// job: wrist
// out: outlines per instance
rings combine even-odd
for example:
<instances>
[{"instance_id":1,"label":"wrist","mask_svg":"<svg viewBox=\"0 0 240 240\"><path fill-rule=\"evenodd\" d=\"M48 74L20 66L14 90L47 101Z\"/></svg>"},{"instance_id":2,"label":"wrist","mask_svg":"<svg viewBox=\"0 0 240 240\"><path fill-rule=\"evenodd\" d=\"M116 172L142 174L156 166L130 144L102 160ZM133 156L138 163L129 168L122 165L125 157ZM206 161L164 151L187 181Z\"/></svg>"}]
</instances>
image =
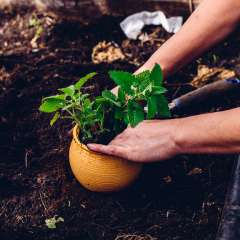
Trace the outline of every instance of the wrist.
<instances>
[{"instance_id":1,"label":"wrist","mask_svg":"<svg viewBox=\"0 0 240 240\"><path fill-rule=\"evenodd\" d=\"M206 147L206 143L208 142L209 134L209 121L206 121L205 116L201 115L197 115L195 116L183 118L178 119L178 123L176 128L175 131L175 138L174 138L176 146L178 147L178 150L179 154L187 154L200 153L204 152Z\"/></svg>"},{"instance_id":2,"label":"wrist","mask_svg":"<svg viewBox=\"0 0 240 240\"><path fill-rule=\"evenodd\" d=\"M181 123L180 119L173 119L169 120L155 120L158 121L158 125L155 125L155 131L158 137L158 139L160 138L164 138L164 142L166 143L166 149L167 147L170 151L170 155L172 156L175 156L183 153L184 152L183 147L183 143L182 145L181 140L179 137L179 131L181 127ZM159 143L162 144L162 141L159 141ZM162 147L160 144L159 148L163 148Z\"/></svg>"},{"instance_id":3,"label":"wrist","mask_svg":"<svg viewBox=\"0 0 240 240\"><path fill-rule=\"evenodd\" d=\"M170 129L170 135L172 144L173 142L173 147L175 154L176 155L183 154L185 152L184 145L184 135L182 133L182 123L181 119L172 119L174 120L169 120L171 121L170 126L172 126L168 129Z\"/></svg>"}]
</instances>

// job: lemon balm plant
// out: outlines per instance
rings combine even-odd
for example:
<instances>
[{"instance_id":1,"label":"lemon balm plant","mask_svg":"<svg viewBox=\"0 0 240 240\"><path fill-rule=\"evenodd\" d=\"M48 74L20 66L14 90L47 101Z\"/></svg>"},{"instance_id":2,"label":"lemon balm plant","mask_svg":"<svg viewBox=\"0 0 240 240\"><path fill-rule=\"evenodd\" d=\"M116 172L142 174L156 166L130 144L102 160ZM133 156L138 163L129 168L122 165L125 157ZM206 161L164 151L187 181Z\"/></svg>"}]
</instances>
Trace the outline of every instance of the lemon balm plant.
<instances>
[{"instance_id":1,"label":"lemon balm plant","mask_svg":"<svg viewBox=\"0 0 240 240\"><path fill-rule=\"evenodd\" d=\"M48 113L55 113L50 122L51 126L59 119L70 119L75 126L73 132L73 140L71 144L69 154L70 164L74 174L81 184L92 191L115 191L126 187L136 179L141 170L141 164L134 163L114 157L91 152L84 144L90 142L107 143L111 141L114 137L128 126L135 127L142 121L146 119L163 118L170 117L170 112L168 107L168 103L164 95L166 90L163 86L163 75L160 67L157 63L151 71L145 71L136 75L122 71L109 71L110 78L115 82L118 87L118 94L114 95L111 91L107 90L102 91L101 96L93 97L81 91L82 86L90 79L94 77L96 73L90 73L83 77L76 83L67 87L59 89L59 94L43 98L40 111Z\"/></svg>"},{"instance_id":2,"label":"lemon balm plant","mask_svg":"<svg viewBox=\"0 0 240 240\"><path fill-rule=\"evenodd\" d=\"M163 86L163 75L160 67L157 63L152 71L145 71L137 75L122 71L109 71L109 76L118 86L118 96L114 95L111 91L103 90L102 95L95 98L81 92L82 87L89 79L93 78L96 74L95 72L87 74L76 83L67 87L59 89L59 94L43 98L42 103L40 107L40 111L49 113L56 112L50 122L51 126L59 119L71 119L73 123L78 125L81 130L81 134L79 137L82 142L98 142L102 139L101 135L111 135L108 140L112 137L120 132L129 125L133 127L145 119L161 118L170 116L170 112L168 107L168 103L164 95L166 90Z\"/></svg>"},{"instance_id":3,"label":"lemon balm plant","mask_svg":"<svg viewBox=\"0 0 240 240\"><path fill-rule=\"evenodd\" d=\"M168 107L168 103L164 95L166 90L163 86L163 75L160 67L157 63L152 71L145 71L137 75L133 75L127 72L117 71L109 71L110 78L119 86L118 92L118 96L113 95L110 91L103 91L102 97L112 103L114 111L114 117L115 121L125 122L126 127L129 123L133 128L139 123L145 119L150 119L164 117L170 117L170 112ZM143 107L147 106L147 112L146 114Z\"/></svg>"},{"instance_id":4,"label":"lemon balm plant","mask_svg":"<svg viewBox=\"0 0 240 240\"><path fill-rule=\"evenodd\" d=\"M70 119L73 123L78 125L81 130L80 140L84 142L93 141L97 141L95 138L99 137L107 131L107 129L104 129L104 106L101 102L94 100L90 100L89 94L85 94L80 91L82 87L89 79L93 78L97 74L94 72L90 73L83 77L76 83L67 87L59 89L59 94L44 98L40 107L40 111L48 113L56 112L50 122L51 127L58 119Z\"/></svg>"}]
</instances>

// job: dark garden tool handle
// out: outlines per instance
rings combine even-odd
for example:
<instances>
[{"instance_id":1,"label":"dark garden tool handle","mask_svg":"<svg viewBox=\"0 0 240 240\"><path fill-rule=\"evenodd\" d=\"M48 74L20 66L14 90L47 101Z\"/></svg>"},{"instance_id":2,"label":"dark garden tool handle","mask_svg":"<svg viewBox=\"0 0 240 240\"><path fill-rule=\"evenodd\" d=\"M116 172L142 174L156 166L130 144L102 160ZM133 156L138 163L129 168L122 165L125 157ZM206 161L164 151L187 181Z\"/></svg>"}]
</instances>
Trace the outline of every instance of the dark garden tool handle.
<instances>
[{"instance_id":1,"label":"dark garden tool handle","mask_svg":"<svg viewBox=\"0 0 240 240\"><path fill-rule=\"evenodd\" d=\"M229 184L227 196L226 196L224 208L216 240L239 240L240 238L240 184L240 156L239 156L235 163L234 170L232 177Z\"/></svg>"},{"instance_id":2,"label":"dark garden tool handle","mask_svg":"<svg viewBox=\"0 0 240 240\"><path fill-rule=\"evenodd\" d=\"M225 93L228 92L235 90L240 90L240 80L237 78L231 78L227 79L208 84L202 87L173 100L169 105L169 106L172 111L174 110L181 109L193 104L197 104L205 101L207 98L212 97L220 96Z\"/></svg>"}]
</instances>

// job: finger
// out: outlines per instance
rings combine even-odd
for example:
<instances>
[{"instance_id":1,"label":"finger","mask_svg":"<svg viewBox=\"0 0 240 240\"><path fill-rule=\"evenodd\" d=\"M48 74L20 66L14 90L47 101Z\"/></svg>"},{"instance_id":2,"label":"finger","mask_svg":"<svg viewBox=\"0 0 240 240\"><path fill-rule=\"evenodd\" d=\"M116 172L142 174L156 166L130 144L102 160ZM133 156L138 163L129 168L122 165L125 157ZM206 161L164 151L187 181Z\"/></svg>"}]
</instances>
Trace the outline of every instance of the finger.
<instances>
[{"instance_id":1,"label":"finger","mask_svg":"<svg viewBox=\"0 0 240 240\"><path fill-rule=\"evenodd\" d=\"M109 155L111 155L123 158L127 158L127 150L123 146L111 145L92 144L88 144L87 146L90 150L101 153Z\"/></svg>"}]
</instances>

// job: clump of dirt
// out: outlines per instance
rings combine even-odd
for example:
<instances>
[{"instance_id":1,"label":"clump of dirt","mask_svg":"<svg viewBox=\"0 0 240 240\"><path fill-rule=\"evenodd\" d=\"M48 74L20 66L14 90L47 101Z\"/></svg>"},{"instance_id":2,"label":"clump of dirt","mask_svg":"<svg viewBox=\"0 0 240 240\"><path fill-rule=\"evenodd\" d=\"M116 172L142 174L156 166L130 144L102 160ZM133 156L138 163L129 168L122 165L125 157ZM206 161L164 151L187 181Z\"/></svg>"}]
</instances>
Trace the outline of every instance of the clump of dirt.
<instances>
[{"instance_id":1,"label":"clump of dirt","mask_svg":"<svg viewBox=\"0 0 240 240\"><path fill-rule=\"evenodd\" d=\"M104 16L96 23L86 27L76 22L51 21L51 25L46 25L41 36L34 47L30 44L35 32L28 24L31 17L36 15L40 22L46 23L49 14L42 14L33 9L17 9L13 12L1 13L0 39L0 107L1 111L0 126L0 237L15 239L156 239L182 239L187 240L214 239L221 214L228 180L231 173L233 156L180 156L167 162L147 165L139 180L130 188L120 193L108 194L92 193L82 188L72 175L68 162L68 149L71 138L71 123L65 121L57 123L53 129L49 125L50 116L37 111L42 97L55 93L57 89L68 85L76 81L84 74L94 71L99 72L98 76L85 87L85 91L96 95L103 89L113 87L113 83L107 78L107 70L118 69L133 71L149 57L158 46L158 39L166 39L171 36L158 27L150 27L143 30L149 35L154 34L151 41L132 41L126 40L118 24L123 17ZM233 68L239 60L236 51L238 44L235 37L227 41L232 47L219 47L192 64L176 75L167 80L168 96L170 100L190 90L190 82L196 74L198 64ZM127 57L120 61L110 63L94 64L91 58L93 47L102 41L115 42ZM213 108L210 103L209 111L226 109L239 105L229 97L225 97ZM45 223L45 219L51 219L55 216L63 218L64 222L56 223L56 229L49 229ZM20 47L16 46L16 41L20 42ZM226 48L231 50L226 54ZM219 57L213 59L213 54ZM198 113L204 109L197 109Z\"/></svg>"}]
</instances>

